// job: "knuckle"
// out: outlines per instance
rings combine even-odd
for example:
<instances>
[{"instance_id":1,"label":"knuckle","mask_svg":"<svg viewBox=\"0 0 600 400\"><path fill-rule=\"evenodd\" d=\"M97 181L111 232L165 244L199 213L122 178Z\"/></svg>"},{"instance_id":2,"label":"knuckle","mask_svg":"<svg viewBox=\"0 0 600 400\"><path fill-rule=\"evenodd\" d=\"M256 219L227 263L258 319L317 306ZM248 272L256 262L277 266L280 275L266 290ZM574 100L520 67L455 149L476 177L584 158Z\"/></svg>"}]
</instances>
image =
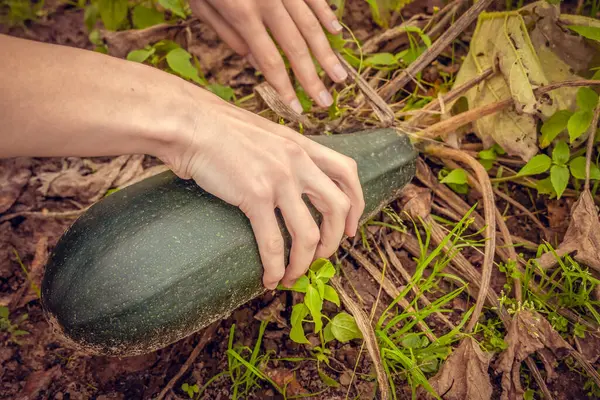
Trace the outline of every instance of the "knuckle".
<instances>
[{"instance_id":1,"label":"knuckle","mask_svg":"<svg viewBox=\"0 0 600 400\"><path fill-rule=\"evenodd\" d=\"M273 185L265 178L261 179L257 179L251 186L248 191L252 200L256 202L263 202L270 201L274 196Z\"/></svg>"},{"instance_id":2,"label":"knuckle","mask_svg":"<svg viewBox=\"0 0 600 400\"><path fill-rule=\"evenodd\" d=\"M278 235L277 236L273 236L267 239L265 243L265 247L264 251L268 254L273 255L278 255L282 253L283 252L284 242L282 236Z\"/></svg>"},{"instance_id":3,"label":"knuckle","mask_svg":"<svg viewBox=\"0 0 600 400\"><path fill-rule=\"evenodd\" d=\"M262 62L261 63L264 70L268 72L272 72L276 71L281 70L284 68L283 61L279 55L277 54L273 54L275 55L267 55L262 58Z\"/></svg>"},{"instance_id":4,"label":"knuckle","mask_svg":"<svg viewBox=\"0 0 600 400\"><path fill-rule=\"evenodd\" d=\"M294 141L287 140L283 145L283 151L289 156L294 158L301 157L305 155L305 152L303 148L299 145L293 142Z\"/></svg>"},{"instance_id":5,"label":"knuckle","mask_svg":"<svg viewBox=\"0 0 600 400\"><path fill-rule=\"evenodd\" d=\"M351 206L351 202L349 199L346 195L343 195L339 202L338 208L340 209L341 213L343 213L345 215L350 211L352 204Z\"/></svg>"},{"instance_id":6,"label":"knuckle","mask_svg":"<svg viewBox=\"0 0 600 400\"><path fill-rule=\"evenodd\" d=\"M314 226L310 228L302 235L302 239L301 241L303 248L307 250L311 250L315 248L318 244L320 240L320 232L317 226L313 225Z\"/></svg>"},{"instance_id":7,"label":"knuckle","mask_svg":"<svg viewBox=\"0 0 600 400\"><path fill-rule=\"evenodd\" d=\"M345 163L346 165L345 170L346 168L346 173L350 176L354 176L358 175L358 167L357 162L353 159L349 157L346 157Z\"/></svg>"}]
</instances>

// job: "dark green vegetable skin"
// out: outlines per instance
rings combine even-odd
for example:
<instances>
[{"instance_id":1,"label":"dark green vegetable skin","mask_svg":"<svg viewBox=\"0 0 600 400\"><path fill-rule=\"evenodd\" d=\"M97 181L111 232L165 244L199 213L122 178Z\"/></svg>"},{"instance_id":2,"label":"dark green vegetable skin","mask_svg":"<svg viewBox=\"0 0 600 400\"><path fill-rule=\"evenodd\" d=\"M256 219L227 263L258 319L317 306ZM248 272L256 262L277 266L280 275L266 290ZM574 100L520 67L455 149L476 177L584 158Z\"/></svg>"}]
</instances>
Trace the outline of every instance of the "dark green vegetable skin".
<instances>
[{"instance_id":1,"label":"dark green vegetable skin","mask_svg":"<svg viewBox=\"0 0 600 400\"><path fill-rule=\"evenodd\" d=\"M89 353L117 356L127 356L151 352L183 338L229 314L237 308L265 291L262 282L263 267L250 223L240 210L205 192L193 182L180 179L170 172L165 172L114 193L95 204L65 232L50 257L42 284L42 305L52 326L73 346ZM416 154L408 138L389 129L328 136L310 136L316 141L356 160L366 203L362 223L373 216L414 177ZM282 223L287 252L291 243ZM312 209L314 217L320 221L320 215Z\"/></svg>"}]
</instances>

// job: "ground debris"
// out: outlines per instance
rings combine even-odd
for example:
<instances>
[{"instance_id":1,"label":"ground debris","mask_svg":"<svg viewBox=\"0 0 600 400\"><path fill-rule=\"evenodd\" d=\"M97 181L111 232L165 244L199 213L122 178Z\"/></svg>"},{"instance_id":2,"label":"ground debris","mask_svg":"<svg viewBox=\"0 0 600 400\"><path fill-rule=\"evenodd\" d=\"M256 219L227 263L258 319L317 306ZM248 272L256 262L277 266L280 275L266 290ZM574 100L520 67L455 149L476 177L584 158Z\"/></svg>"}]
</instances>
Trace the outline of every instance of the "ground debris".
<instances>
[{"instance_id":1,"label":"ground debris","mask_svg":"<svg viewBox=\"0 0 600 400\"><path fill-rule=\"evenodd\" d=\"M491 398L492 392L492 387L488 373L488 369L492 354L482 351L478 343L472 337L466 337L448 358L434 377L430 379L431 386L436 390L437 394L448 400L487 400Z\"/></svg>"},{"instance_id":2,"label":"ground debris","mask_svg":"<svg viewBox=\"0 0 600 400\"><path fill-rule=\"evenodd\" d=\"M18 309L32 301L38 299L44 268L48 258L48 236L42 236L38 241L36 245L34 258L28 269L28 284L23 285L12 299L10 308Z\"/></svg>"},{"instance_id":3,"label":"ground debris","mask_svg":"<svg viewBox=\"0 0 600 400\"><path fill-rule=\"evenodd\" d=\"M50 383L61 375L61 370L59 364L47 370L37 371L32 373L28 378L22 391L20 396L17 397L17 400L25 400L38 398L40 391L45 390L50 384Z\"/></svg>"},{"instance_id":4,"label":"ground debris","mask_svg":"<svg viewBox=\"0 0 600 400\"><path fill-rule=\"evenodd\" d=\"M570 346L554 329L547 320L535 311L523 310L515 314L508 329L505 339L508 346L500 355L495 366L496 373L502 373L502 400L510 400L522 398L524 392L520 382L520 364L533 353L543 351L544 364L546 368L550 367L554 362L556 358L561 359L570 353ZM546 371L549 377L553 375L553 372Z\"/></svg>"},{"instance_id":5,"label":"ground debris","mask_svg":"<svg viewBox=\"0 0 600 400\"><path fill-rule=\"evenodd\" d=\"M33 179L41 182L41 186L38 190L44 197L53 197L72 198L85 202L92 203L100 199L110 189L121 174L121 170L132 156L126 155L117 157L108 163L100 164L97 170L92 173L87 174L87 169L81 159L72 159L66 162L61 171L57 172L43 172Z\"/></svg>"},{"instance_id":6,"label":"ground debris","mask_svg":"<svg viewBox=\"0 0 600 400\"><path fill-rule=\"evenodd\" d=\"M510 155L518 156L527 161L538 152L537 125L538 119L546 120L559 110L568 109L574 111L577 88L561 88L536 98L535 89L551 83L582 78L577 73L589 69L592 55L596 53L579 37L559 27L560 10L546 2L540 1L513 12L485 13L481 15L470 45L470 49L453 86L458 87L482 73L486 68L498 68L499 73L469 90L464 97L470 110L512 97L515 106L482 118L473 123L473 129L487 148L497 143ZM584 59L569 56L576 48L578 54L586 54ZM454 112L459 112L465 108L456 102ZM447 139L455 143L459 138L455 136ZM571 43L574 47L567 48L566 43Z\"/></svg>"},{"instance_id":7,"label":"ground debris","mask_svg":"<svg viewBox=\"0 0 600 400\"><path fill-rule=\"evenodd\" d=\"M290 370L283 368L265 368L264 373L277 384L280 388L286 387L286 393L290 396L295 396L304 394L308 393L304 387L299 383L294 372Z\"/></svg>"},{"instance_id":8,"label":"ground debris","mask_svg":"<svg viewBox=\"0 0 600 400\"><path fill-rule=\"evenodd\" d=\"M573 258L577 261L600 272L600 256L597 250L600 246L600 223L598 219L598 213L592 196L589 190L584 190L581 194L579 200L574 204L571 216L571 220L563 241L557 249L553 252L548 252L542 255L537 261L542 268L547 269L553 267L557 262L557 257L561 257L567 254L574 253Z\"/></svg>"},{"instance_id":9,"label":"ground debris","mask_svg":"<svg viewBox=\"0 0 600 400\"><path fill-rule=\"evenodd\" d=\"M3 182L0 186L0 213L3 213L10 209L21 193L23 189L27 184L31 176L31 163L29 159L23 158L14 158L10 159L0 160L0 182Z\"/></svg>"}]
</instances>

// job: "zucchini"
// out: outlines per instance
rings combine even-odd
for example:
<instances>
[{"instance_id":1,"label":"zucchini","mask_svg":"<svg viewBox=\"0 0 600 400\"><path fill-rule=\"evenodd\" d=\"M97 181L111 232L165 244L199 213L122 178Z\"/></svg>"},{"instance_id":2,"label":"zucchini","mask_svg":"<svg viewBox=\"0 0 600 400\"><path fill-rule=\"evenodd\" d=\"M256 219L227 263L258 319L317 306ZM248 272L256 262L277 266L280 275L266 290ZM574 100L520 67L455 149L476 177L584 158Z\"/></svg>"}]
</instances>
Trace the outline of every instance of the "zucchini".
<instances>
[{"instance_id":1,"label":"zucchini","mask_svg":"<svg viewBox=\"0 0 600 400\"><path fill-rule=\"evenodd\" d=\"M225 317L237 308L265 291L262 281L263 270L256 242L249 221L239 209L207 193L192 181L179 178L169 171L144 180L114 193L98 202L77 219L62 236L49 258L42 283L42 305L46 316L54 330L72 346L88 353L116 356L128 356L146 353L162 348L195 332L214 321ZM361 224L375 215L414 177L416 154L408 138L392 129L379 129L349 134L310 136L314 140L356 160L366 204ZM286 243L286 258L292 243L279 216ZM320 221L320 214L309 204L314 216Z\"/></svg>"}]
</instances>

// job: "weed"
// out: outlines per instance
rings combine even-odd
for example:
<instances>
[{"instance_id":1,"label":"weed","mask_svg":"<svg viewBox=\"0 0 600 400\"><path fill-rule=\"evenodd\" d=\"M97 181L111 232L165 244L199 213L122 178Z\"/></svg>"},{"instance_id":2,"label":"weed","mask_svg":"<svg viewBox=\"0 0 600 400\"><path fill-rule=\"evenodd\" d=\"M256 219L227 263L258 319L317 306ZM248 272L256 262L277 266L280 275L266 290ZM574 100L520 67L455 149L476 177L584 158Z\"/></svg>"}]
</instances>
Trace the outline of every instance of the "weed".
<instances>
[{"instance_id":1,"label":"weed","mask_svg":"<svg viewBox=\"0 0 600 400\"><path fill-rule=\"evenodd\" d=\"M24 27L26 23L37 20L39 18L44 15L44 9L45 0L34 1L28 0L4 0L0 6L0 23L4 23L10 26L19 26Z\"/></svg>"},{"instance_id":2,"label":"weed","mask_svg":"<svg viewBox=\"0 0 600 400\"><path fill-rule=\"evenodd\" d=\"M10 312L7 306L0 306L0 331L6 331L9 335L9 340L16 344L20 344L18 337L30 334L26 330L19 329L19 325L23 323L28 318L28 314L23 314L15 320L10 320Z\"/></svg>"}]
</instances>

